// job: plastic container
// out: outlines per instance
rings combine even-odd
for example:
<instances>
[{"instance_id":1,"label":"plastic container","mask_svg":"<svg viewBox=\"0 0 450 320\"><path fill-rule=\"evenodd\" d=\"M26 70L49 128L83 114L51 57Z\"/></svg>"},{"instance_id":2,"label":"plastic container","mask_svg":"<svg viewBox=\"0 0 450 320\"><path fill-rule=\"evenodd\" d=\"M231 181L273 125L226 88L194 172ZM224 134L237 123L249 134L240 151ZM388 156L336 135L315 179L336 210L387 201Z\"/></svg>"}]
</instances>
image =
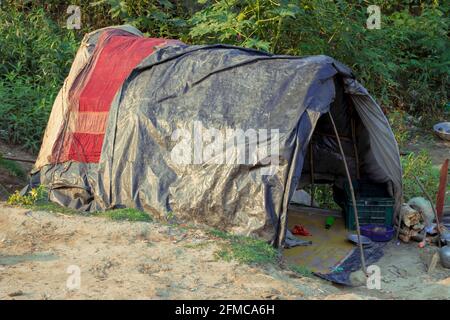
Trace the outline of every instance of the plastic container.
<instances>
[{"instance_id":1,"label":"plastic container","mask_svg":"<svg viewBox=\"0 0 450 320\"><path fill-rule=\"evenodd\" d=\"M392 227L393 223L394 203L395 203L394 198L389 196L385 184L376 184L358 181L354 183L356 202L360 226L365 225L379 225L388 227ZM344 201L344 207L346 226L347 229L352 230L356 230L356 223L354 217L353 203L351 199L351 196L348 185L345 185L345 191L346 197Z\"/></svg>"},{"instance_id":2,"label":"plastic container","mask_svg":"<svg viewBox=\"0 0 450 320\"><path fill-rule=\"evenodd\" d=\"M367 237L373 241L376 242L385 242L389 241L393 238L395 233L395 229L393 227L380 225L368 224L370 225L364 225L360 226L361 234Z\"/></svg>"}]
</instances>

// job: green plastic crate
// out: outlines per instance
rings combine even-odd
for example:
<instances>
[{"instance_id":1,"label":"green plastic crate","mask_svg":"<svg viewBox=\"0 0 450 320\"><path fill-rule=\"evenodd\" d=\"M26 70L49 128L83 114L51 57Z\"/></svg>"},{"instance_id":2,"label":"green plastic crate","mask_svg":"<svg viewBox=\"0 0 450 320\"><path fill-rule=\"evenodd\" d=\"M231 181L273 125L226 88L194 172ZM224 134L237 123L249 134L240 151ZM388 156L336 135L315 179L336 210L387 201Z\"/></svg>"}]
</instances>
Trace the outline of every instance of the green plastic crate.
<instances>
[{"instance_id":1,"label":"green plastic crate","mask_svg":"<svg viewBox=\"0 0 450 320\"><path fill-rule=\"evenodd\" d=\"M358 182L354 182L354 187L356 200L356 204L360 225L374 224L378 225L391 226L393 225L394 202L394 198L389 196L384 185ZM347 229L352 230L356 230L356 223L354 217L353 205L348 185L346 185L345 188L346 197L344 203L345 220Z\"/></svg>"}]
</instances>

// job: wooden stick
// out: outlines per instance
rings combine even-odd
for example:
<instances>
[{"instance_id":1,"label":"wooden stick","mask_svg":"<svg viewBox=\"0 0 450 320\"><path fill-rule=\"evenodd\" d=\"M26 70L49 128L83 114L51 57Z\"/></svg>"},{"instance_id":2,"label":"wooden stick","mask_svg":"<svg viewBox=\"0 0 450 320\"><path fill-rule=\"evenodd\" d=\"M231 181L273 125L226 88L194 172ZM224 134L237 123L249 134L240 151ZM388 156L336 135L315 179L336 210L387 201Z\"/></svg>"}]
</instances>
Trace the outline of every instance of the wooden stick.
<instances>
[{"instance_id":1,"label":"wooden stick","mask_svg":"<svg viewBox=\"0 0 450 320\"><path fill-rule=\"evenodd\" d=\"M0 158L7 160L23 162L34 163L36 162L36 159L32 160L34 159L29 159L17 158L4 156L0 156Z\"/></svg>"},{"instance_id":2,"label":"wooden stick","mask_svg":"<svg viewBox=\"0 0 450 320\"><path fill-rule=\"evenodd\" d=\"M356 224L356 228L361 259L362 270L367 277L367 273L366 264L365 260L363 247L361 239L361 235L358 215L356 203L356 199L351 178L350 174L346 160L344 151L342 147L336 125L330 111L328 112L337 140L341 155L342 155L344 165L349 185L351 195L353 204L354 213L354 217Z\"/></svg>"},{"instance_id":3,"label":"wooden stick","mask_svg":"<svg viewBox=\"0 0 450 320\"><path fill-rule=\"evenodd\" d=\"M437 221L440 223L441 221L442 223L445 200L445 196L447 184L448 177L449 159L446 159L443 164L440 171L440 179L438 192L436 202Z\"/></svg>"},{"instance_id":4,"label":"wooden stick","mask_svg":"<svg viewBox=\"0 0 450 320\"><path fill-rule=\"evenodd\" d=\"M428 193L425 189L423 185L417 176L413 175L420 188L430 203L434 214L435 216L437 227L438 233L441 234L440 226L438 217L436 209L433 203L432 199ZM426 237L426 229L425 231L424 240Z\"/></svg>"}]
</instances>

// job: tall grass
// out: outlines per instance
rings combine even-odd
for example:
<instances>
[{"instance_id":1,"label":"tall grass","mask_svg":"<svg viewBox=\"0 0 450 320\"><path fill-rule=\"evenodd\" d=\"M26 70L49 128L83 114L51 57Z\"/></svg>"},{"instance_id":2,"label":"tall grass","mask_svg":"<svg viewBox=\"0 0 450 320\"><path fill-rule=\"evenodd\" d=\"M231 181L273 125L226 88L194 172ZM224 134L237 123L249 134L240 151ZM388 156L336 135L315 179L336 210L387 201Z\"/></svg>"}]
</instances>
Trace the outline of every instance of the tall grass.
<instances>
[{"instance_id":1,"label":"tall grass","mask_svg":"<svg viewBox=\"0 0 450 320\"><path fill-rule=\"evenodd\" d=\"M28 12L22 12L8 9L4 6L0 12L0 124L0 138L14 144L21 144L28 149L35 152L39 149L40 143L54 99L68 72L77 47L78 43L73 33L61 29L57 24L47 17L44 9L38 9Z\"/></svg>"}]
</instances>

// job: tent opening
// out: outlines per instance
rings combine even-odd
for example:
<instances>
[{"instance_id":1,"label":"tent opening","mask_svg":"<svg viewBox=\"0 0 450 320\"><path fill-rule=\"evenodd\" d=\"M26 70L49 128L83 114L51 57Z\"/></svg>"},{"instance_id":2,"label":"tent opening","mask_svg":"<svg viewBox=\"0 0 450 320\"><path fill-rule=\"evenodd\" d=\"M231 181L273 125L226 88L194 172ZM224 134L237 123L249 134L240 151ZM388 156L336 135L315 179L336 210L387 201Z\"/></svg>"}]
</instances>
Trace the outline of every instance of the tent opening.
<instances>
[{"instance_id":1,"label":"tent opening","mask_svg":"<svg viewBox=\"0 0 450 320\"><path fill-rule=\"evenodd\" d=\"M317 273L327 274L337 267L355 251L356 245L347 240L349 234L356 234L356 228L349 188L349 183L336 135L328 114L322 114L318 120L307 148L300 180L290 202L288 217L288 231L294 236L304 241L304 245L296 246L286 250L284 254L288 261ZM342 84L336 79L336 98L330 107L330 113L334 119L357 200L359 223L365 225L373 223L392 225L394 200L391 185L383 176L378 174L380 170L371 152L369 134L349 98L342 90Z\"/></svg>"}]
</instances>

